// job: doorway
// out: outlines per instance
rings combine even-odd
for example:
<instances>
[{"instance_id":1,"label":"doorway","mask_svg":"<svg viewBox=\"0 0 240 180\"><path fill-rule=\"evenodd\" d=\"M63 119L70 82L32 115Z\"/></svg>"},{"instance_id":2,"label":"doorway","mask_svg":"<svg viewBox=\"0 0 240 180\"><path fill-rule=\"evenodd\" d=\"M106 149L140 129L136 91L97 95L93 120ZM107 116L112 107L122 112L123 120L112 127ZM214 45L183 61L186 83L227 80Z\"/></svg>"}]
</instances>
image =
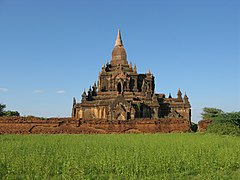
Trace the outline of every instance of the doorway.
<instances>
[{"instance_id":1,"label":"doorway","mask_svg":"<svg viewBox=\"0 0 240 180\"><path fill-rule=\"evenodd\" d=\"M119 82L117 86L118 95L119 94L121 94L122 90L122 86L120 82Z\"/></svg>"}]
</instances>

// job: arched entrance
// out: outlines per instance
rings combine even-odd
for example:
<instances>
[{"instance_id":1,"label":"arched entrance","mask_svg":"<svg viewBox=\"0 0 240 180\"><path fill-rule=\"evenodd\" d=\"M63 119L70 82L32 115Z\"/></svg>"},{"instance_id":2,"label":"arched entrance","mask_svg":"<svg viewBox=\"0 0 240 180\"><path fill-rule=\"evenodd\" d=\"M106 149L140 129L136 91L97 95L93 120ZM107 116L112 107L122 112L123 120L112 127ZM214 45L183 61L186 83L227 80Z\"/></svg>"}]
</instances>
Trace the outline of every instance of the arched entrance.
<instances>
[{"instance_id":1,"label":"arched entrance","mask_svg":"<svg viewBox=\"0 0 240 180\"><path fill-rule=\"evenodd\" d=\"M122 86L120 82L119 82L117 86L118 95L119 94L121 94L122 90Z\"/></svg>"}]
</instances>

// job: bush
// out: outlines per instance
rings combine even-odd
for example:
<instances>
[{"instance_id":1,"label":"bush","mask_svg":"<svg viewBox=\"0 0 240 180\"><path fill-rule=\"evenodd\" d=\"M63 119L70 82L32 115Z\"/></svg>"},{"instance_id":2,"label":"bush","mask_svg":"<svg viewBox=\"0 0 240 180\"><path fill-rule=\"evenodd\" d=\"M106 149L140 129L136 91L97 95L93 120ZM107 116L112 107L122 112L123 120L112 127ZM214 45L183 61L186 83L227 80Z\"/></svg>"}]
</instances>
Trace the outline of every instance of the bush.
<instances>
[{"instance_id":1,"label":"bush","mask_svg":"<svg viewBox=\"0 0 240 180\"><path fill-rule=\"evenodd\" d=\"M239 127L240 129L240 112L232 112L230 113L224 113L220 114L214 118L215 123L216 122L223 123L231 123Z\"/></svg>"},{"instance_id":2,"label":"bush","mask_svg":"<svg viewBox=\"0 0 240 180\"><path fill-rule=\"evenodd\" d=\"M48 120L48 118L42 117L38 117L33 115L29 115L25 117L30 118L34 118L44 120Z\"/></svg>"},{"instance_id":3,"label":"bush","mask_svg":"<svg viewBox=\"0 0 240 180\"><path fill-rule=\"evenodd\" d=\"M0 104L0 116L3 116L4 114L4 110L6 107L6 105L4 104Z\"/></svg>"},{"instance_id":4,"label":"bush","mask_svg":"<svg viewBox=\"0 0 240 180\"><path fill-rule=\"evenodd\" d=\"M224 112L220 109L214 108L205 107L204 109L203 107L203 111L201 114L203 119L206 120L211 120L213 121L211 125L208 127L206 132L209 133L213 133L223 135L231 135L240 136L240 112L229 112L231 113Z\"/></svg>"},{"instance_id":5,"label":"bush","mask_svg":"<svg viewBox=\"0 0 240 180\"><path fill-rule=\"evenodd\" d=\"M20 113L17 111L7 111L3 110L7 107L6 106L5 104L0 104L0 116L20 116Z\"/></svg>"},{"instance_id":6,"label":"bush","mask_svg":"<svg viewBox=\"0 0 240 180\"><path fill-rule=\"evenodd\" d=\"M3 116L20 116L20 113L17 111L4 111Z\"/></svg>"},{"instance_id":7,"label":"bush","mask_svg":"<svg viewBox=\"0 0 240 180\"><path fill-rule=\"evenodd\" d=\"M210 125L209 126L207 130L207 133L213 133L221 135L227 135L240 136L240 128L234 124L229 122L215 122Z\"/></svg>"}]
</instances>

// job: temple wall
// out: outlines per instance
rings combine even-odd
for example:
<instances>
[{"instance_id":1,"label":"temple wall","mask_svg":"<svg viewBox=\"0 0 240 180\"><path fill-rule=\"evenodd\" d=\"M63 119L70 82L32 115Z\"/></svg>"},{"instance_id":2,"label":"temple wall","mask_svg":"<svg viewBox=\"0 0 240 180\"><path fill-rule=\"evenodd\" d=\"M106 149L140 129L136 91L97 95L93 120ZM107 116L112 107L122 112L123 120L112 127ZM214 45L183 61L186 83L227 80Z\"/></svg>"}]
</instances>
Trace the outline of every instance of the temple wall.
<instances>
[{"instance_id":1,"label":"temple wall","mask_svg":"<svg viewBox=\"0 0 240 180\"><path fill-rule=\"evenodd\" d=\"M118 120L109 122L105 120L73 120L70 118L54 118L44 119L32 117L0 117L0 134L64 134L79 134L112 133L160 133L183 132L190 132L190 122L183 119L146 119L126 121L122 121Z\"/></svg>"},{"instance_id":2,"label":"temple wall","mask_svg":"<svg viewBox=\"0 0 240 180\"><path fill-rule=\"evenodd\" d=\"M190 108L176 108L175 110L182 116L189 120L191 120L190 117Z\"/></svg>"},{"instance_id":3,"label":"temple wall","mask_svg":"<svg viewBox=\"0 0 240 180\"><path fill-rule=\"evenodd\" d=\"M79 109L77 113L78 113L78 116L75 118L79 119L83 117L83 113L82 109Z\"/></svg>"},{"instance_id":4,"label":"temple wall","mask_svg":"<svg viewBox=\"0 0 240 180\"><path fill-rule=\"evenodd\" d=\"M85 118L90 119L88 118L99 119L105 119L107 118L106 107L101 106L99 107L82 107L77 109L76 112L76 116L72 117L75 119L80 119Z\"/></svg>"},{"instance_id":5,"label":"temple wall","mask_svg":"<svg viewBox=\"0 0 240 180\"><path fill-rule=\"evenodd\" d=\"M202 120L198 122L198 131L201 132L205 132L210 124L214 121L211 120Z\"/></svg>"}]
</instances>

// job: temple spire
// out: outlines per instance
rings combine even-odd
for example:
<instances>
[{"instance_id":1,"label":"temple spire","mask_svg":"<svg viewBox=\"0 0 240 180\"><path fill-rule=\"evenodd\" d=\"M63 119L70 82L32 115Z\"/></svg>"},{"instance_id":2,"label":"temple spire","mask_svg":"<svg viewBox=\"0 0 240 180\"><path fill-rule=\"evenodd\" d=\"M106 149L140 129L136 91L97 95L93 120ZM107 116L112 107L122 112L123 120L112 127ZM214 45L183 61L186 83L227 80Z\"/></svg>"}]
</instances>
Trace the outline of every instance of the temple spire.
<instances>
[{"instance_id":1,"label":"temple spire","mask_svg":"<svg viewBox=\"0 0 240 180\"><path fill-rule=\"evenodd\" d=\"M178 99L182 99L182 94L180 88L178 90L177 97L178 95Z\"/></svg>"},{"instance_id":2,"label":"temple spire","mask_svg":"<svg viewBox=\"0 0 240 180\"><path fill-rule=\"evenodd\" d=\"M188 98L187 94L186 96L186 91L184 97L184 102L185 104L189 104L190 105Z\"/></svg>"},{"instance_id":3,"label":"temple spire","mask_svg":"<svg viewBox=\"0 0 240 180\"><path fill-rule=\"evenodd\" d=\"M151 74L150 69L148 69L148 74Z\"/></svg>"},{"instance_id":4,"label":"temple spire","mask_svg":"<svg viewBox=\"0 0 240 180\"><path fill-rule=\"evenodd\" d=\"M123 46L122 40L121 37L120 29L118 29L118 32L115 44L115 46Z\"/></svg>"}]
</instances>

